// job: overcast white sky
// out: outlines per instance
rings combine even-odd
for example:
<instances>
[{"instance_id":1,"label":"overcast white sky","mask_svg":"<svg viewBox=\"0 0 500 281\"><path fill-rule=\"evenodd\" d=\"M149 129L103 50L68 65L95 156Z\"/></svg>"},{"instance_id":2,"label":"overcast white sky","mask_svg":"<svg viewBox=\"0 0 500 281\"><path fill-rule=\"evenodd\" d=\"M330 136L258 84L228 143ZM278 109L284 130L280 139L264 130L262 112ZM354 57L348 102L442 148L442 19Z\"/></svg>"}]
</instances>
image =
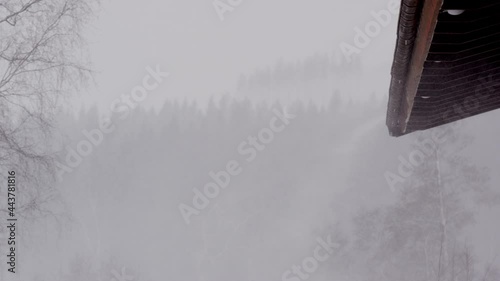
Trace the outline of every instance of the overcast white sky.
<instances>
[{"instance_id":1,"label":"overcast white sky","mask_svg":"<svg viewBox=\"0 0 500 281\"><path fill-rule=\"evenodd\" d=\"M389 0L363 1L343 0L251 0L245 1L231 13L226 13L224 22L219 19L211 0L147 0L138 2L110 0L103 3L103 11L98 19L89 29L90 49L99 88L91 90L91 97L105 107L115 98L139 83L145 74L144 67L158 65L163 69L171 73L171 77L146 101L150 104L155 104L167 97L184 97L204 101L211 94L232 90L240 74L253 72L256 68L273 65L277 59L294 60L303 58L316 52L332 54L339 51L339 44L343 41L352 44L356 26L363 28L373 18L369 12L387 9ZM361 52L366 76L359 78L363 84L381 95L387 95L390 66L395 45L397 17L393 16L390 26L382 28L382 32ZM368 98L363 92L354 99Z\"/></svg>"}]
</instances>

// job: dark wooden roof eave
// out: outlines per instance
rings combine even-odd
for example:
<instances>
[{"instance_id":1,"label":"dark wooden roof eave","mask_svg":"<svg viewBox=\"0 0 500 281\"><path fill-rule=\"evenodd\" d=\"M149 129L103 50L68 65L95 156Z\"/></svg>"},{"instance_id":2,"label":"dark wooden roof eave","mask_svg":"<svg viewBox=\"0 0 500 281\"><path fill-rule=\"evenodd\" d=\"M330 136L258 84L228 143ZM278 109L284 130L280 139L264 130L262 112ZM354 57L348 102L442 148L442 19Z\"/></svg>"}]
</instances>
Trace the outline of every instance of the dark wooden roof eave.
<instances>
[{"instance_id":1,"label":"dark wooden roof eave","mask_svg":"<svg viewBox=\"0 0 500 281\"><path fill-rule=\"evenodd\" d=\"M439 12L443 4L443 0L402 0L398 25L396 48L394 54L394 59L391 71L392 76L390 85L387 118L387 124L389 132L392 136L400 136L407 133L406 128L411 112L413 104L429 49L431 45L438 18Z\"/></svg>"}]
</instances>

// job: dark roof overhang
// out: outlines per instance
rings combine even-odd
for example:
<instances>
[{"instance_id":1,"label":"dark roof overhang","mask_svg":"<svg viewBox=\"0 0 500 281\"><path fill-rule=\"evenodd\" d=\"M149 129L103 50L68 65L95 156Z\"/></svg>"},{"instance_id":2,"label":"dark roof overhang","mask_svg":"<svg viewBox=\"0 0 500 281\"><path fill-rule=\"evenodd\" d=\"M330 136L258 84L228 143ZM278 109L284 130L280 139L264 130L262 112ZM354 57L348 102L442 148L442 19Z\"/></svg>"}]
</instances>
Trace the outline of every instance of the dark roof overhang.
<instances>
[{"instance_id":1,"label":"dark roof overhang","mask_svg":"<svg viewBox=\"0 0 500 281\"><path fill-rule=\"evenodd\" d=\"M500 77L500 2L493 0L478 0L474 1L458 0L402 0L398 25L397 43L391 72L392 76L389 94L387 117L387 125L392 136L400 136L414 131L427 129L495 109L500 108L500 97L495 90L495 83ZM463 13L456 15L462 9Z\"/></svg>"}]
</instances>

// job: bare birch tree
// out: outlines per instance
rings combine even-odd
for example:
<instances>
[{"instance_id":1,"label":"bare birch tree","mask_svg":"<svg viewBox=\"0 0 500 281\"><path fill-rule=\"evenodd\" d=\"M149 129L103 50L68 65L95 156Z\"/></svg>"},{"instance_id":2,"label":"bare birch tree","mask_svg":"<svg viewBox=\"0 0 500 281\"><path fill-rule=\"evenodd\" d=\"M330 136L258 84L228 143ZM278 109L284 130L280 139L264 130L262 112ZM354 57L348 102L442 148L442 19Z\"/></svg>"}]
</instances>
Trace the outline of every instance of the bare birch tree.
<instances>
[{"instance_id":1,"label":"bare birch tree","mask_svg":"<svg viewBox=\"0 0 500 281\"><path fill-rule=\"evenodd\" d=\"M98 0L0 0L0 165L3 174L7 170L15 170L25 183L19 198L18 212L24 214L34 212L36 216L42 215L40 206L51 200L52 195L44 189L49 189L48 179L52 178L53 168L52 159L54 148L51 140L54 124L54 118L64 97L76 92L90 77L89 65L83 48L84 42L82 34L83 27L93 16Z\"/></svg>"}]
</instances>

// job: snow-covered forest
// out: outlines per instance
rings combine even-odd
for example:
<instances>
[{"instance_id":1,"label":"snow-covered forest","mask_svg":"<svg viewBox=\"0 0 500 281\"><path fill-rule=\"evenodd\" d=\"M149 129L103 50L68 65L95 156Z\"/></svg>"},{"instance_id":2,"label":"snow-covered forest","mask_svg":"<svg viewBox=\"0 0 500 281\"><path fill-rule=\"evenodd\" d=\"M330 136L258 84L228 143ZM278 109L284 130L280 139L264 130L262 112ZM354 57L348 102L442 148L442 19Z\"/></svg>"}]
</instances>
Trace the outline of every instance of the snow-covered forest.
<instances>
[{"instance_id":1,"label":"snow-covered forest","mask_svg":"<svg viewBox=\"0 0 500 281\"><path fill-rule=\"evenodd\" d=\"M57 185L61 193L60 212L50 224L50 217L35 223L38 230L41 225L59 225L58 220L66 218L69 223L45 236L46 243L37 243L33 248L44 252L44 258L29 261L48 267L53 259L65 261L59 267L40 276L38 280L110 280L123 269L136 280L178 279L183 280L489 280L498 280L498 231L496 224L499 179L489 168L499 164L498 150L485 155L476 153L483 146L498 142L499 137L477 124L498 115L494 113L469 120L461 126L445 126L446 142L440 145L428 145L424 162L392 190L385 176L389 172L397 175L401 157L407 159L422 141L430 137L431 132L413 134L398 141L388 137L383 120L385 102L376 99L369 102L350 102L332 94L329 103L319 107L298 102L288 105L286 110L296 117L249 161L237 149L239 144L269 125L274 109L283 110L280 104L259 104L247 99L224 98L211 101L206 109L189 102L166 102L158 112L137 109L125 120L116 124L116 131L106 136L100 145ZM191 202L194 187L200 189L211 180L209 172L223 170L229 160L239 161L242 172L231 178L229 185L186 225L178 204ZM100 113L91 107L76 116L66 115L60 119L68 147L82 139L82 130L95 127ZM303 260L312 255L318 238L330 237L339 246L310 273L292 270L294 265L303 267ZM46 251L55 241L60 238L59 251Z\"/></svg>"},{"instance_id":2,"label":"snow-covered forest","mask_svg":"<svg viewBox=\"0 0 500 281\"><path fill-rule=\"evenodd\" d=\"M197 1L122 1L52 0L0 1L0 177L5 188L0 189L0 281L232 281L302 280L335 281L500 281L500 172L500 130L498 110L397 138L391 137L385 124L397 21L395 12L386 11L387 3L349 1L217 1ZM387 17L359 48L359 26L375 26L374 15ZM347 59L338 47L349 42L357 46Z\"/></svg>"}]
</instances>

